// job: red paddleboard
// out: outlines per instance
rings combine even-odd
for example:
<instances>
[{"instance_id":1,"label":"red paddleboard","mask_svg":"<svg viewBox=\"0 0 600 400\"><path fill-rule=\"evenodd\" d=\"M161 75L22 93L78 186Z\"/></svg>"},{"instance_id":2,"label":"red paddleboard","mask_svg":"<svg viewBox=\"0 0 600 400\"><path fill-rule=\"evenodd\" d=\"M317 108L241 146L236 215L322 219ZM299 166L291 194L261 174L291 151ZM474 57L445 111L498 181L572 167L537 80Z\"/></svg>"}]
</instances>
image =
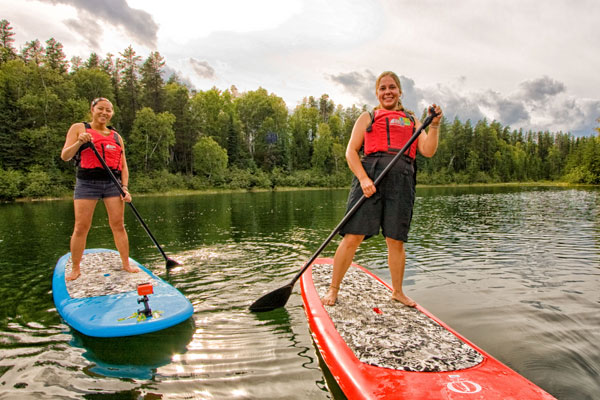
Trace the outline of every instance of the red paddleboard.
<instances>
[{"instance_id":1,"label":"red paddleboard","mask_svg":"<svg viewBox=\"0 0 600 400\"><path fill-rule=\"evenodd\" d=\"M409 308L391 299L391 288L376 276L358 265L353 264L345 275L336 305L332 306L323 306L320 299L326 292L330 283L333 260L320 258L301 277L301 288L304 305L312 334L318 350L340 388L349 399L405 399L504 400L551 399L555 398L522 376L489 355L446 325L422 307Z\"/></svg>"}]
</instances>

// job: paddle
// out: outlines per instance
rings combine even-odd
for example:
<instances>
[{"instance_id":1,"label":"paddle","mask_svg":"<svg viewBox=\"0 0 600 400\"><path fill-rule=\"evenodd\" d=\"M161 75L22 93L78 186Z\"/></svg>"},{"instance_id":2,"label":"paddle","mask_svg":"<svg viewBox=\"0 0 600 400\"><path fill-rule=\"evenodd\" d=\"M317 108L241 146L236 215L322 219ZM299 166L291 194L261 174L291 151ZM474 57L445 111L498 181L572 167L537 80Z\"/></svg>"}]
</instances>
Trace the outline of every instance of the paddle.
<instances>
[{"instance_id":1,"label":"paddle","mask_svg":"<svg viewBox=\"0 0 600 400\"><path fill-rule=\"evenodd\" d=\"M305 264L301 270L294 276L290 283L263 296L257 300L249 307L250 311L259 312L270 311L277 308L282 307L286 304L291 294L294 285L301 276L310 266L322 251L339 231L343 226L354 214L367 199L363 194L361 197L349 211L312 256ZM376 187L389 171L418 137L422 131L431 123L436 114L433 107L429 107L429 114L419 128L373 182Z\"/></svg>"},{"instance_id":2,"label":"paddle","mask_svg":"<svg viewBox=\"0 0 600 400\"><path fill-rule=\"evenodd\" d=\"M128 203L138 220L141 224L148 235L151 239L162 255L166 262L167 271L175 266L182 264L168 257L167 256L157 241L144 221L134 206L132 202L128 202ZM83 148L88 147L92 149L98 159L108 173L111 180L118 189L122 196L126 196L124 190L112 171L99 153L94 145L90 142L89 142L82 146Z\"/></svg>"}]
</instances>

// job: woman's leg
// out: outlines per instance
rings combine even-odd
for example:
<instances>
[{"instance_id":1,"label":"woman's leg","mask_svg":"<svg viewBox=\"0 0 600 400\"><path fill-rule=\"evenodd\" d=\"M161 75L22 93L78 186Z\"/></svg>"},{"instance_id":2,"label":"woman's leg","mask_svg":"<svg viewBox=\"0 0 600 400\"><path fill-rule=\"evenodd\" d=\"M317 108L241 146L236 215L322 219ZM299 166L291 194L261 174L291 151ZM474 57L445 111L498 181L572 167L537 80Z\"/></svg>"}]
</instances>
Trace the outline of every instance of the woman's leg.
<instances>
[{"instance_id":1,"label":"woman's leg","mask_svg":"<svg viewBox=\"0 0 600 400\"><path fill-rule=\"evenodd\" d=\"M130 266L129 261L129 247L128 236L124 226L124 201L119 197L108 197L103 199L108 215L109 222L114 238L115 244L122 260L123 269L129 272L139 272L139 268Z\"/></svg>"},{"instance_id":2,"label":"woman's leg","mask_svg":"<svg viewBox=\"0 0 600 400\"><path fill-rule=\"evenodd\" d=\"M75 219L74 230L70 242L70 247L72 263L72 271L66 278L66 280L76 280L80 275L80 265L84 250L85 249L87 236L90 228L97 200L93 199L76 199L74 202L74 207Z\"/></svg>"},{"instance_id":3,"label":"woman's leg","mask_svg":"<svg viewBox=\"0 0 600 400\"><path fill-rule=\"evenodd\" d=\"M336 301L341 282L351 263L358 247L364 239L364 235L346 234L343 238L335 253L333 271L331 284L326 294L322 299L322 303L325 305L333 305Z\"/></svg>"},{"instance_id":4,"label":"woman's leg","mask_svg":"<svg viewBox=\"0 0 600 400\"><path fill-rule=\"evenodd\" d=\"M392 280L393 291L392 298L410 307L414 307L416 304L413 300L404 294L402 289L405 266L405 255L404 242L402 241L389 238L386 238L386 241L388 249L388 263Z\"/></svg>"}]
</instances>

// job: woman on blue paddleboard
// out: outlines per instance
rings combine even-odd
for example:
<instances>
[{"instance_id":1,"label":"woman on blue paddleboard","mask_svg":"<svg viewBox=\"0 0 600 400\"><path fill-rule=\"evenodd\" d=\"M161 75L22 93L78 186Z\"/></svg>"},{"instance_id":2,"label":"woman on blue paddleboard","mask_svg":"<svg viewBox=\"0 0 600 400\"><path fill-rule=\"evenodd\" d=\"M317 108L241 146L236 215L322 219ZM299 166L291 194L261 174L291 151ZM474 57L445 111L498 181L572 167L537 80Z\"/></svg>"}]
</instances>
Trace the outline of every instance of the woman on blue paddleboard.
<instances>
[{"instance_id":1,"label":"woman on blue paddleboard","mask_svg":"<svg viewBox=\"0 0 600 400\"><path fill-rule=\"evenodd\" d=\"M70 274L66 276L66 280L76 280L80 274L80 264L86 244L87 235L91 226L94 210L99 199L103 200L108 214L109 224L113 233L115 243L120 255L124 269L129 272L138 272L139 268L130 266L129 259L129 245L127 233L124 226L124 201L131 202L131 196L127 189L129 175L123 141L120 135L108 125L114 113L113 106L108 99L100 97L93 100L91 104L91 122L76 123L71 126L67 134L61 157L64 161L68 161L75 157L79 158L74 196L75 226L70 242L70 247L73 266ZM103 157L107 165L120 180L125 196L121 195L118 189L111 181L108 173L98 159L92 149L84 147L87 143L91 143Z\"/></svg>"},{"instance_id":2,"label":"woman on blue paddleboard","mask_svg":"<svg viewBox=\"0 0 600 400\"><path fill-rule=\"evenodd\" d=\"M408 306L415 307L415 302L403 293L402 287L405 265L405 253L404 244L408 238L415 196L415 159L417 151L425 157L432 157L437 150L439 129L442 113L439 106L433 105L437 114L426 132L421 133L419 137L387 174L376 188L373 182L410 138L421 123L412 112L404 109L400 99L402 92L399 78L394 72L386 71L377 78L375 88L379 104L372 113L365 112L360 115L355 124L346 151L346 158L349 166L355 176L349 193L347 211L364 195L367 199L340 231L343 238L335 253L332 280L327 293L322 299L323 304L330 305L335 304L342 280L354 257L356 250L363 240L378 234L380 230L386 239L388 250L388 260L392 281L393 291L392 298ZM361 148L365 157L360 157Z\"/></svg>"}]
</instances>

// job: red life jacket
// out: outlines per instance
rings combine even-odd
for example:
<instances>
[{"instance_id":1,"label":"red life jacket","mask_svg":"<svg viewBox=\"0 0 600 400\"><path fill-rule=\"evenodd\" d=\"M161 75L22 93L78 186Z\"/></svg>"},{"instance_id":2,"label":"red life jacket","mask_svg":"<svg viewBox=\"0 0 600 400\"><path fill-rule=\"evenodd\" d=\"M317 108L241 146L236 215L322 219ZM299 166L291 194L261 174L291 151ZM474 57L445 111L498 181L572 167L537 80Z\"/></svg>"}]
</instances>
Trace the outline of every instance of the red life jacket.
<instances>
[{"instance_id":1,"label":"red life jacket","mask_svg":"<svg viewBox=\"0 0 600 400\"><path fill-rule=\"evenodd\" d=\"M395 110L377 109L372 115L372 120L371 124L367 129L364 136L364 152L366 155L378 152L397 154L413 135L415 128L414 118L409 114L402 111ZM416 156L417 142L416 140L404 154L414 159Z\"/></svg>"},{"instance_id":2,"label":"red life jacket","mask_svg":"<svg viewBox=\"0 0 600 400\"><path fill-rule=\"evenodd\" d=\"M91 133L93 143L97 150L111 170L120 171L122 170L122 149L118 133L110 127L109 128L112 134L104 135L92 129L89 123L83 122L87 133ZM91 148L86 148L80 152L79 168L88 169L103 169L103 167Z\"/></svg>"}]
</instances>

